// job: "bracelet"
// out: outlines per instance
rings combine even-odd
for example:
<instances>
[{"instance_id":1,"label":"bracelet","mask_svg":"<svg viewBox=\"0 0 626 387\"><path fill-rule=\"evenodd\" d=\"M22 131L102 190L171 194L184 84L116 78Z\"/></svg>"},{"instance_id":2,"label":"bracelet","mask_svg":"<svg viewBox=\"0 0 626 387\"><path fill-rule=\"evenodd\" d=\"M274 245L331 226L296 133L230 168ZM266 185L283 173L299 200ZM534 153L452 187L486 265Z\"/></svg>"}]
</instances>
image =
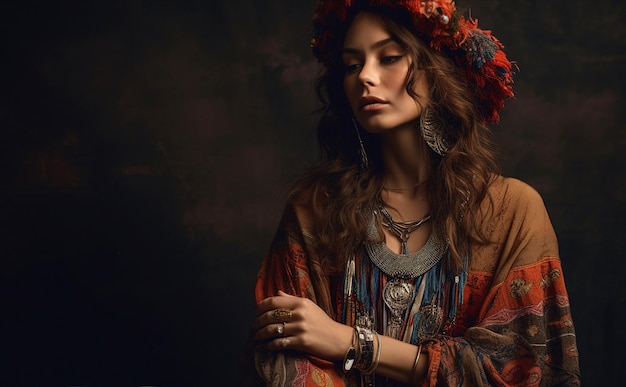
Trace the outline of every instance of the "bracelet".
<instances>
[{"instance_id":1,"label":"bracelet","mask_svg":"<svg viewBox=\"0 0 626 387\"><path fill-rule=\"evenodd\" d=\"M364 374L370 374L374 373L374 372L377 367L379 363L382 350L382 342L378 333L379 332L374 331L374 333L376 337L377 344L376 353L376 357L369 368L363 371Z\"/></svg>"},{"instance_id":2,"label":"bracelet","mask_svg":"<svg viewBox=\"0 0 626 387\"><path fill-rule=\"evenodd\" d=\"M413 367L412 368L409 381L410 383L414 381L417 371L418 364L422 349L422 347L423 346L419 345Z\"/></svg>"},{"instance_id":3,"label":"bracelet","mask_svg":"<svg viewBox=\"0 0 626 387\"><path fill-rule=\"evenodd\" d=\"M356 326L355 328L359 345L358 346L359 349L357 359L359 359L355 361L354 367L360 370L366 370L370 368L372 364L373 356L373 335L371 330L363 327Z\"/></svg>"},{"instance_id":4,"label":"bracelet","mask_svg":"<svg viewBox=\"0 0 626 387\"><path fill-rule=\"evenodd\" d=\"M351 370L354 364L356 358L355 341L358 341L356 330L355 329L352 342L344 357L343 366L344 372L347 372Z\"/></svg>"},{"instance_id":5,"label":"bracelet","mask_svg":"<svg viewBox=\"0 0 626 387\"><path fill-rule=\"evenodd\" d=\"M351 370L354 364L355 360L356 353L355 349L352 345L346 353L344 357L343 366L344 372L347 372Z\"/></svg>"}]
</instances>

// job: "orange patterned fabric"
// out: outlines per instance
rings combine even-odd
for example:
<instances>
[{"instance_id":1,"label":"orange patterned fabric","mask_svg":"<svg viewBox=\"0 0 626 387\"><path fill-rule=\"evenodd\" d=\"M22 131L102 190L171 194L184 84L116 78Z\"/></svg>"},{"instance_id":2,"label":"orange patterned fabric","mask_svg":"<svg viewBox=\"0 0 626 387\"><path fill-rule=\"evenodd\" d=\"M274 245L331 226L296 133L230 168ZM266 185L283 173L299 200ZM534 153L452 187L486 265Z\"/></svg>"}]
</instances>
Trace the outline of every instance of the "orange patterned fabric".
<instances>
[{"instance_id":1,"label":"orange patterned fabric","mask_svg":"<svg viewBox=\"0 0 626 387\"><path fill-rule=\"evenodd\" d=\"M486 233L494 242L473 248L462 304L453 329L445 335L441 334L424 343L423 352L429 355L428 371L422 381L422 386L580 386L580 380L574 327L555 236L542 200L534 190L518 180L500 178L492 187L490 192L495 208L487 213L490 218L483 221ZM312 299L335 320L341 307L343 274L328 275L307 242L315 236L307 235L306 210L287 206L274 240L259 269L255 290L257 302L281 290ZM252 350L258 385L277 386L359 386L355 373L343 374L340 365L291 351L267 352L261 343Z\"/></svg>"},{"instance_id":2,"label":"orange patterned fabric","mask_svg":"<svg viewBox=\"0 0 626 387\"><path fill-rule=\"evenodd\" d=\"M513 269L504 282L495 286L490 286L492 276L488 273L470 273L462 313L453 336L440 336L426 344L424 349L430 356L429 372L422 385L427 386L440 385L471 386L480 385L511 386L550 386L554 385L579 386L578 357L573 323L559 259L555 257L547 257L536 263ZM480 316L474 322L472 316Z\"/></svg>"}]
</instances>

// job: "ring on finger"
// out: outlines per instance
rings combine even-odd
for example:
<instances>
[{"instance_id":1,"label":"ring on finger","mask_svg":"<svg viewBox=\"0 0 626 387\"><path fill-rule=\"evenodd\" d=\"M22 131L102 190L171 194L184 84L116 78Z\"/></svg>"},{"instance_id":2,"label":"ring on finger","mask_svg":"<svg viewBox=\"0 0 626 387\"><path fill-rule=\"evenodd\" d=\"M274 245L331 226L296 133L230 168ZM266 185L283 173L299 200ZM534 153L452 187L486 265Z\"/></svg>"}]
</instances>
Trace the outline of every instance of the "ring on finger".
<instances>
[{"instance_id":1,"label":"ring on finger","mask_svg":"<svg viewBox=\"0 0 626 387\"><path fill-rule=\"evenodd\" d=\"M292 311L288 309L284 308L278 308L280 309L276 309L272 312L272 316L275 321L281 321L281 322L291 317L292 315Z\"/></svg>"},{"instance_id":2,"label":"ring on finger","mask_svg":"<svg viewBox=\"0 0 626 387\"><path fill-rule=\"evenodd\" d=\"M284 334L286 323L284 322L283 321L282 325L278 325L275 329L275 333L278 335L280 335L284 336Z\"/></svg>"},{"instance_id":3,"label":"ring on finger","mask_svg":"<svg viewBox=\"0 0 626 387\"><path fill-rule=\"evenodd\" d=\"M290 340L288 338L284 338L281 340L281 344L283 348L285 348L290 344Z\"/></svg>"}]
</instances>

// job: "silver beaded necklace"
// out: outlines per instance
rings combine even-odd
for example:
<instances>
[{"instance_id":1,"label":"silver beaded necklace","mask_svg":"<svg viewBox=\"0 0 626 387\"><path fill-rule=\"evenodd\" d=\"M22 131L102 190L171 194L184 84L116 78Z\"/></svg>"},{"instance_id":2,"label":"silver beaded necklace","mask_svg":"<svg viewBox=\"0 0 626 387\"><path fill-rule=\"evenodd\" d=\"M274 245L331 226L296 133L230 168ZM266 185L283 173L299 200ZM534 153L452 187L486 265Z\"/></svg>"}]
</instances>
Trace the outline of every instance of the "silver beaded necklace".
<instances>
[{"instance_id":1,"label":"silver beaded necklace","mask_svg":"<svg viewBox=\"0 0 626 387\"><path fill-rule=\"evenodd\" d=\"M424 246L419 250L408 255L405 249L403 254L397 254L391 251L380 237L376 223L379 211L375 211L368 224L367 233L368 241L366 248L372 262L383 271L386 275L396 278L415 278L423 274L433 267L441 258L447 249L447 244L443 238L439 237L437 230L434 228L429 238Z\"/></svg>"},{"instance_id":2,"label":"silver beaded necklace","mask_svg":"<svg viewBox=\"0 0 626 387\"><path fill-rule=\"evenodd\" d=\"M390 250L380 236L376 225L376 221L379 215L379 211L374 211L373 215L368 223L366 250L372 262L390 278L385 285L383 291L383 300L391 315L387 323L386 334L395 338L400 338L401 330L406 312L413 301L415 287L409 280L419 277L431 269L439 262L446 251L447 247L445 240L439 236L435 227L424 247L410 255L403 247L404 254L396 254ZM434 318L440 321L441 308L433 304L428 314L433 316L425 316L425 320ZM427 219L420 223L424 223Z\"/></svg>"}]
</instances>

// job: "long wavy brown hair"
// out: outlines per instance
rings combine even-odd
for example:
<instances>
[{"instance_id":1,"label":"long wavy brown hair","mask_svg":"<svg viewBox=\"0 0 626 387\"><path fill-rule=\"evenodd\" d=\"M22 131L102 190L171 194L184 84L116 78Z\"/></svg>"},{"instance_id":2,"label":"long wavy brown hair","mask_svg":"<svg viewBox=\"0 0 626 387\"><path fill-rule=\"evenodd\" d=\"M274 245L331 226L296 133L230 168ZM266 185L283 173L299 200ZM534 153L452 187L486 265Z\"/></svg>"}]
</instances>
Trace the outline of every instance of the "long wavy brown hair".
<instances>
[{"instance_id":1,"label":"long wavy brown hair","mask_svg":"<svg viewBox=\"0 0 626 387\"><path fill-rule=\"evenodd\" d=\"M406 82L406 90L419 104L422 99L416 94L414 86L419 76L426 76L430 89L429 108L434 109L445 128L445 135L451 147L443 158L431 150L428 195L434 225L443 230L450 244L451 265L454 270L462 269L464 257L469 256L471 243L487 243L486 239L480 231L479 225L484 216L482 204L487 196L488 186L499 170L497 155L490 130L481 123L470 91L459 77L456 67L449 58L429 48L402 23L386 15L377 13L390 34L405 50L412 59ZM318 79L316 89L322 106L317 135L322 155L321 160L294 182L289 197L295 204L306 207L310 211L315 253L321 257L324 267L331 271L342 270L348 257L361 251L366 238L366 223L363 214L374 209L381 197L383 182L380 137L361 131L369 162L369 168L361 168L359 146L352 120L352 114L343 89L344 68L341 59L337 58ZM424 141L424 149L429 149Z\"/></svg>"}]
</instances>

